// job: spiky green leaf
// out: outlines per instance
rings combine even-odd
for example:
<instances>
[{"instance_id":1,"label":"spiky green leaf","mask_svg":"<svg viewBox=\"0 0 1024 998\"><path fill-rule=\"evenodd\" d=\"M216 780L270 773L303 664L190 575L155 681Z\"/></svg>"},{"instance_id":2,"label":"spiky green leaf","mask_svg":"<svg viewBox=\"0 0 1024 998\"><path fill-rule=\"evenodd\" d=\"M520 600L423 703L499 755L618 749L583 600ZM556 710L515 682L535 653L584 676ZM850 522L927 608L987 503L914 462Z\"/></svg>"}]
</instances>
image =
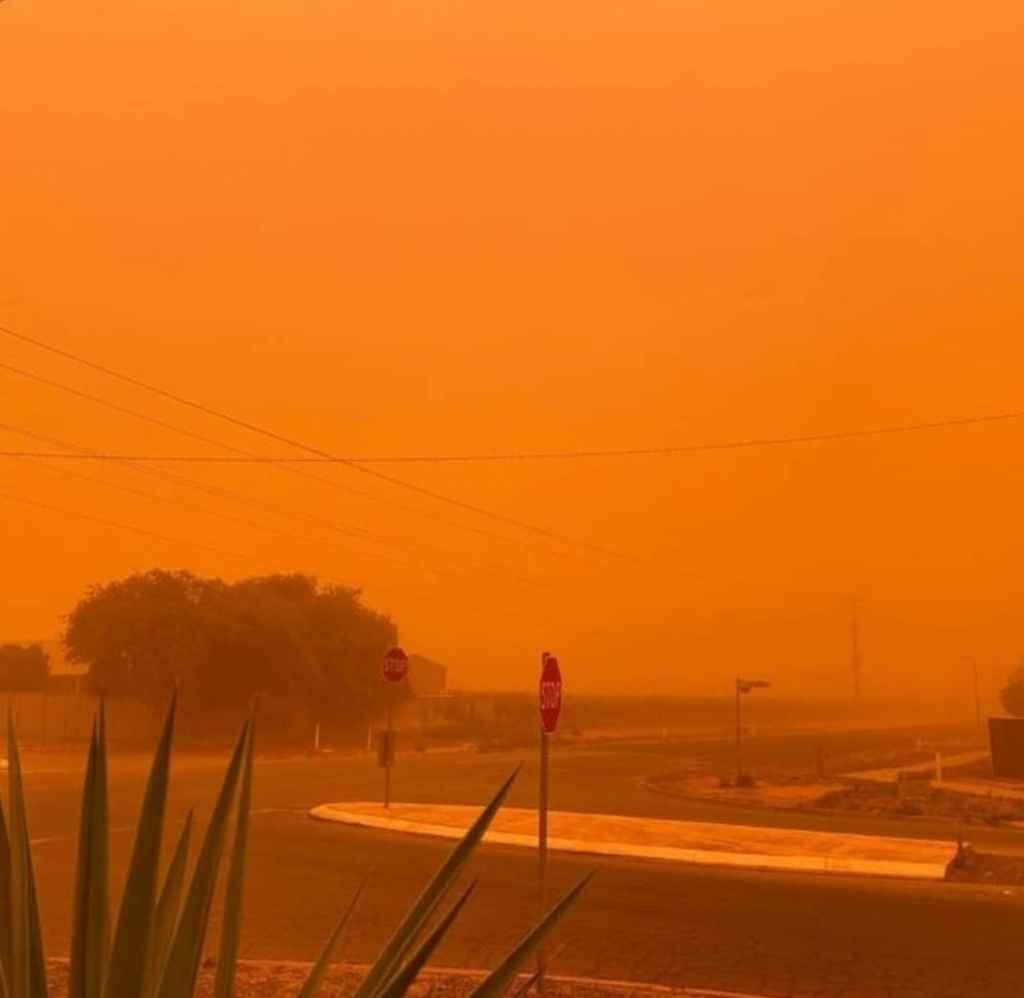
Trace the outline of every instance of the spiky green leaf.
<instances>
[{"instance_id":1,"label":"spiky green leaf","mask_svg":"<svg viewBox=\"0 0 1024 998\"><path fill-rule=\"evenodd\" d=\"M162 837L168 787L177 697L173 695L171 700L149 774L111 952L106 991L107 998L140 998L144 980L146 960L157 888Z\"/></svg>"},{"instance_id":2,"label":"spiky green leaf","mask_svg":"<svg viewBox=\"0 0 1024 998\"><path fill-rule=\"evenodd\" d=\"M355 998L368 998L377 994L381 986L393 975L415 942L421 930L470 858L505 799L519 771L518 766L467 831L410 910L373 965L355 994Z\"/></svg>"},{"instance_id":3,"label":"spiky green leaf","mask_svg":"<svg viewBox=\"0 0 1024 998\"><path fill-rule=\"evenodd\" d=\"M336 948L350 920L358 905L366 886L365 878L358 888L352 900L325 944L316 962L311 969L299 993L297 998L314 998L320 988L329 966Z\"/></svg>"},{"instance_id":4,"label":"spiky green leaf","mask_svg":"<svg viewBox=\"0 0 1024 998\"><path fill-rule=\"evenodd\" d=\"M101 998L105 975L109 929L108 884L109 845L105 734L103 722L103 707L101 703L90 741L81 806L68 990L70 998Z\"/></svg>"},{"instance_id":5,"label":"spiky green leaf","mask_svg":"<svg viewBox=\"0 0 1024 998\"><path fill-rule=\"evenodd\" d=\"M416 952L379 992L383 998L403 998L435 950L445 937L464 906L477 888L474 880L420 946Z\"/></svg>"},{"instance_id":6,"label":"spiky green leaf","mask_svg":"<svg viewBox=\"0 0 1024 998\"><path fill-rule=\"evenodd\" d=\"M11 852L6 819L2 806L0 806L0 972L3 976L4 988L11 977L12 968L11 953L11 933L12 919L11 896Z\"/></svg>"},{"instance_id":7,"label":"spiky green leaf","mask_svg":"<svg viewBox=\"0 0 1024 998\"><path fill-rule=\"evenodd\" d=\"M162 998L181 998L192 995L201 959L213 896L223 848L227 823L238 783L250 724L245 722L235 747L207 829L182 913L171 946L157 993Z\"/></svg>"},{"instance_id":8,"label":"spiky green leaf","mask_svg":"<svg viewBox=\"0 0 1024 998\"><path fill-rule=\"evenodd\" d=\"M214 988L214 998L232 998L241 933L242 902L249 823L254 749L253 740L253 727L250 723L245 753L237 811L235 833L226 886L220 950Z\"/></svg>"},{"instance_id":9,"label":"spiky green leaf","mask_svg":"<svg viewBox=\"0 0 1024 998\"><path fill-rule=\"evenodd\" d=\"M521 966L537 949L565 916L595 874L591 873L585 877L546 914L542 920L529 932L503 961L471 994L471 998L498 998L503 995Z\"/></svg>"},{"instance_id":10,"label":"spiky green leaf","mask_svg":"<svg viewBox=\"0 0 1024 998\"><path fill-rule=\"evenodd\" d=\"M26 810L21 763L17 743L14 718L11 710L8 719L8 748L11 870L11 956L12 972L8 982L11 998L46 998L47 992L40 921Z\"/></svg>"},{"instance_id":11,"label":"spiky green leaf","mask_svg":"<svg viewBox=\"0 0 1024 998\"><path fill-rule=\"evenodd\" d=\"M523 975L523 980L514 988L510 987L508 993L511 998L524 998L541 980L544 975L544 971L539 969L529 976ZM545 962L555 962L567 946L567 942L563 941L549 954L545 953Z\"/></svg>"},{"instance_id":12,"label":"spiky green leaf","mask_svg":"<svg viewBox=\"0 0 1024 998\"><path fill-rule=\"evenodd\" d=\"M151 998L156 992L171 943L181 904L193 817L191 810L187 815L170 862L154 915L147 953L144 984L142 992L144 998Z\"/></svg>"}]
</instances>

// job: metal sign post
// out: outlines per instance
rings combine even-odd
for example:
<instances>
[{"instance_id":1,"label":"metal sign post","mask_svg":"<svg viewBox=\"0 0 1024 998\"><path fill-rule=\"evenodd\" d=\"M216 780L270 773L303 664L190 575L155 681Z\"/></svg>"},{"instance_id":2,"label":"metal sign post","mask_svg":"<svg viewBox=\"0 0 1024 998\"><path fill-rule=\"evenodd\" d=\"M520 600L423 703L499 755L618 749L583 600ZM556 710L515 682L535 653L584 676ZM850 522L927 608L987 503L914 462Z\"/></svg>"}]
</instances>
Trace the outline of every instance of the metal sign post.
<instances>
[{"instance_id":1,"label":"metal sign post","mask_svg":"<svg viewBox=\"0 0 1024 998\"><path fill-rule=\"evenodd\" d=\"M391 770L394 759L394 739L391 694L389 690L387 708L386 727L379 749L378 762L384 769L385 776L384 785L384 809L390 809L391 781ZM408 671L408 657L401 647L393 647L385 654L382 665L382 673L385 680L390 683L398 683L404 680Z\"/></svg>"},{"instance_id":2,"label":"metal sign post","mask_svg":"<svg viewBox=\"0 0 1024 998\"><path fill-rule=\"evenodd\" d=\"M390 794L391 768L393 760L392 745L393 732L392 717L392 709L389 703L383 748L383 761L385 778L384 793L384 809L390 809Z\"/></svg>"},{"instance_id":3,"label":"metal sign post","mask_svg":"<svg viewBox=\"0 0 1024 998\"><path fill-rule=\"evenodd\" d=\"M539 807L538 824L538 900L539 918L545 914L545 890L548 843L549 786L549 736L557 730L562 704L562 677L557 658L545 651L541 659L541 673L539 689L540 743ZM543 946L538 951L538 987L543 989L543 977L545 966Z\"/></svg>"}]
</instances>

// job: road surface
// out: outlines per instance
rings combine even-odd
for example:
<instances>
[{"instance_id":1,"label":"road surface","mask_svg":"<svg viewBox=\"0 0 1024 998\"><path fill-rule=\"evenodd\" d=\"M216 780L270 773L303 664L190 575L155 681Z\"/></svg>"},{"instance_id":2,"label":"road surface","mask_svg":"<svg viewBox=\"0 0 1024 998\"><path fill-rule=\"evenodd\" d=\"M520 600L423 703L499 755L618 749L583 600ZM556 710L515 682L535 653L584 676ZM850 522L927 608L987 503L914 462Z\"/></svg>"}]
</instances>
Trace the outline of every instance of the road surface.
<instances>
[{"instance_id":1,"label":"road surface","mask_svg":"<svg viewBox=\"0 0 1024 998\"><path fill-rule=\"evenodd\" d=\"M601 873L565 926L557 973L775 994L869 996L1018 996L1024 961L1024 895L1016 888L758 873L554 854L548 878L555 893L598 864ZM363 874L371 873L370 888L342 958L357 961L369 960L450 847L449 843L314 822L307 817L308 807L323 801L372 798L380 789L380 772L368 757L264 759L257 766L243 956L310 960ZM638 747L553 753L552 803L560 809L712 820L791 823L836 829L836 818L752 812L658 796L636 785L637 778L671 765L671 748ZM81 761L27 756L31 835L37 840L37 872L49 955L67 953ZM534 859L521 849L485 846L474 863L482 884L477 898L435 960L441 965L488 966L524 931L535 912ZM392 788L396 799L480 804L516 764L518 755L467 754L400 757ZM118 897L144 777L142 760L115 759L111 768L112 857ZM221 761L189 757L176 760L172 813L177 822L191 803L204 823L219 781ZM843 822L843 829L948 836L949 825L872 819ZM508 803L529 807L536 791L536 770L528 762ZM977 837L1017 848L1018 833L991 831Z\"/></svg>"}]
</instances>

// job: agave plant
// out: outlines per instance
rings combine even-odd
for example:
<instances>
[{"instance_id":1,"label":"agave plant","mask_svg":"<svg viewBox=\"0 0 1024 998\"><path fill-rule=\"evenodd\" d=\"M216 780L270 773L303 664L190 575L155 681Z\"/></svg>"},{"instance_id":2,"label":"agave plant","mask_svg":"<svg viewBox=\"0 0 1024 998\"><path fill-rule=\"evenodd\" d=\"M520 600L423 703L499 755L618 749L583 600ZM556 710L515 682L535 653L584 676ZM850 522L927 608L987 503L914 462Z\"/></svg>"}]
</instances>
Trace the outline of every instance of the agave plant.
<instances>
[{"instance_id":1,"label":"agave plant","mask_svg":"<svg viewBox=\"0 0 1024 998\"><path fill-rule=\"evenodd\" d=\"M235 817L224 889L224 900L213 997L228 998L233 994L238 960L253 767L253 725L246 721L234 748L186 891L185 879L193 819L189 813L175 844L162 883L159 876L176 709L172 699L149 773L116 926L110 926L106 731L103 706L99 708L90 739L81 807L68 992L70 998L191 998L195 993L221 862L228 843L232 813ZM9 826L0 807L0 998L47 998L46 969L19 754L12 716L8 722ZM401 998L450 929L476 888L473 881L440 916L445 901L516 779L513 772L471 826L407 913L358 987L355 998ZM561 920L589 881L589 875L564 896L474 990L476 998L494 998L508 992L522 966ZM298 998L314 998L364 889L365 881L351 900L298 993Z\"/></svg>"}]
</instances>

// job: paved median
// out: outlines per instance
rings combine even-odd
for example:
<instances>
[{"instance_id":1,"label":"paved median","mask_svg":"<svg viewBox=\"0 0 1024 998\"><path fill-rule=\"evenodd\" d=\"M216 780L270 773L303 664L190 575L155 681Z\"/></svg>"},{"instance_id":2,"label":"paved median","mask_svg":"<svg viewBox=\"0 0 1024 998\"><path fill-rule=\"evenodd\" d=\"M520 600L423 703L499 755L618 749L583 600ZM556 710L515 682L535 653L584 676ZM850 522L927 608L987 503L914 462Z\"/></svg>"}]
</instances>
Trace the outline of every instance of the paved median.
<instances>
[{"instance_id":1,"label":"paved median","mask_svg":"<svg viewBox=\"0 0 1024 998\"><path fill-rule=\"evenodd\" d=\"M930 880L945 880L956 854L956 843L939 841L592 814L551 812L549 827L549 849L596 855L643 858L684 863L796 872L847 874ZM471 806L394 803L389 809L372 802L341 802L321 805L310 812L315 819L407 834L452 838L460 838L480 810ZM489 843L534 848L537 842L537 814L533 809L505 808L496 817L484 840Z\"/></svg>"}]
</instances>

